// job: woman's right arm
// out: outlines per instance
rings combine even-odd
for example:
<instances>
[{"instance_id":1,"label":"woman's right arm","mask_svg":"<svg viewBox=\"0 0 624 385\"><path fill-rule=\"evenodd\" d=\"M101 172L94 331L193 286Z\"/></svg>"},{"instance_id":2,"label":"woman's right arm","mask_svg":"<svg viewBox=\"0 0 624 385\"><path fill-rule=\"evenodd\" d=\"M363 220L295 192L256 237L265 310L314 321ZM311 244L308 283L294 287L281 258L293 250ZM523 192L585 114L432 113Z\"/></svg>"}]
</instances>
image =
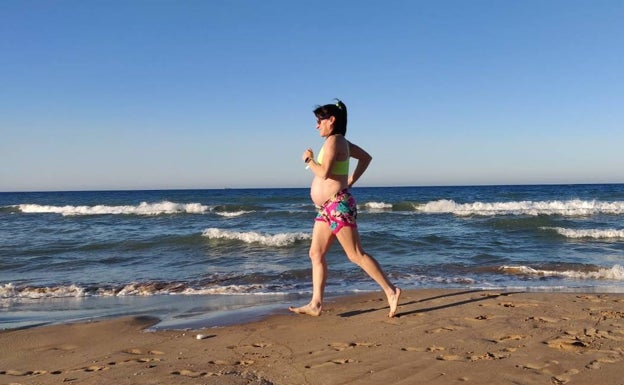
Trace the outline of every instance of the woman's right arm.
<instances>
[{"instance_id":1,"label":"woman's right arm","mask_svg":"<svg viewBox=\"0 0 624 385\"><path fill-rule=\"evenodd\" d=\"M307 163L311 171L318 177L325 179L329 178L331 174L331 170L332 166L335 162L336 154L336 137L328 137L323 146L323 163L321 164L317 163L313 158ZM304 158L312 154L311 150L308 149L303 155Z\"/></svg>"}]
</instances>

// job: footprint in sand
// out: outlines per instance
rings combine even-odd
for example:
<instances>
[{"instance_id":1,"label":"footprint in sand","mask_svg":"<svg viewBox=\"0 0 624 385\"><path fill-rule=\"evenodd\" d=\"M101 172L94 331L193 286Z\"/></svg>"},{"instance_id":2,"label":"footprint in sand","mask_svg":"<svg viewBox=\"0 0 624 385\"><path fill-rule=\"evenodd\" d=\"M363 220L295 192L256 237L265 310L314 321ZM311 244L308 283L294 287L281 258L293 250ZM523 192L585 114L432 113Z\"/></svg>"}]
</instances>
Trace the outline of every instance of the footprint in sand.
<instances>
[{"instance_id":1,"label":"footprint in sand","mask_svg":"<svg viewBox=\"0 0 624 385\"><path fill-rule=\"evenodd\" d=\"M124 362L136 362L140 363L159 362L163 360L159 358L147 357L142 357L140 358L127 360Z\"/></svg>"},{"instance_id":2,"label":"footprint in sand","mask_svg":"<svg viewBox=\"0 0 624 385\"><path fill-rule=\"evenodd\" d=\"M257 357L266 358L270 357L267 350L265 348L271 347L271 343L261 342L257 342L250 345L228 346L227 349L234 349L238 350L239 354L246 356L253 356Z\"/></svg>"},{"instance_id":3,"label":"footprint in sand","mask_svg":"<svg viewBox=\"0 0 624 385\"><path fill-rule=\"evenodd\" d=\"M462 328L450 326L445 326L447 327L443 327L432 329L425 331L425 332L429 334L433 334L442 332L455 331L460 329Z\"/></svg>"},{"instance_id":4,"label":"footprint in sand","mask_svg":"<svg viewBox=\"0 0 624 385\"><path fill-rule=\"evenodd\" d=\"M541 371L542 371L550 365L547 363L542 364L534 363L528 363L523 365L518 365L516 366L522 369L526 369L540 372Z\"/></svg>"},{"instance_id":5,"label":"footprint in sand","mask_svg":"<svg viewBox=\"0 0 624 385\"><path fill-rule=\"evenodd\" d=\"M476 355L470 356L470 360L474 362L474 361L487 360L497 360L509 358L512 354L497 352L487 352L485 353L480 355Z\"/></svg>"},{"instance_id":6,"label":"footprint in sand","mask_svg":"<svg viewBox=\"0 0 624 385\"><path fill-rule=\"evenodd\" d=\"M335 351L343 351L347 349L351 349L359 347L365 347L369 348L382 346L381 344L369 342L335 342L327 345ZM307 354L314 355L319 354L324 352L326 350L320 350L318 351L311 351Z\"/></svg>"},{"instance_id":7,"label":"footprint in sand","mask_svg":"<svg viewBox=\"0 0 624 385\"><path fill-rule=\"evenodd\" d=\"M600 316L602 321L618 319L623 319L624 317L624 312L620 311L606 310L600 310L599 313Z\"/></svg>"},{"instance_id":8,"label":"footprint in sand","mask_svg":"<svg viewBox=\"0 0 624 385\"><path fill-rule=\"evenodd\" d=\"M436 357L437 360L446 361L463 361L464 359L464 358L458 355L454 355L451 354L447 355L440 355Z\"/></svg>"},{"instance_id":9,"label":"footprint in sand","mask_svg":"<svg viewBox=\"0 0 624 385\"><path fill-rule=\"evenodd\" d=\"M502 306L507 308L524 307L538 307L539 305L540 304L532 303L520 303L506 302L502 302L497 305Z\"/></svg>"},{"instance_id":10,"label":"footprint in sand","mask_svg":"<svg viewBox=\"0 0 624 385\"><path fill-rule=\"evenodd\" d=\"M592 370L599 369L601 368L601 365L599 361L597 360L593 360L595 361L592 361L588 364L585 367Z\"/></svg>"},{"instance_id":11,"label":"footprint in sand","mask_svg":"<svg viewBox=\"0 0 624 385\"><path fill-rule=\"evenodd\" d=\"M341 351L346 349L355 347L357 345L354 343L349 343L335 342L337 343L332 343L327 346L329 346L333 348L333 349L337 351Z\"/></svg>"},{"instance_id":12,"label":"footprint in sand","mask_svg":"<svg viewBox=\"0 0 624 385\"><path fill-rule=\"evenodd\" d=\"M518 341L527 338L527 336L515 334L510 335L504 336L494 340L492 340L492 342L499 343L511 341Z\"/></svg>"},{"instance_id":13,"label":"footprint in sand","mask_svg":"<svg viewBox=\"0 0 624 385\"><path fill-rule=\"evenodd\" d=\"M235 349L249 349L251 348L252 350L263 349L271 346L271 344L270 343L262 342L255 342L257 343L253 343L250 345L232 345L225 347L228 349L234 350Z\"/></svg>"},{"instance_id":14,"label":"footprint in sand","mask_svg":"<svg viewBox=\"0 0 624 385\"><path fill-rule=\"evenodd\" d=\"M602 364L611 364L619 362L621 360L615 357L604 357L596 360L591 361L590 363L586 365L586 368L591 369L600 369L602 366Z\"/></svg>"},{"instance_id":15,"label":"footprint in sand","mask_svg":"<svg viewBox=\"0 0 624 385\"><path fill-rule=\"evenodd\" d=\"M530 370L540 374L551 375L551 384L558 385L564 384L571 381L573 375L578 374L579 370L573 368L563 372L563 373L557 375L556 373L561 371L561 366L559 361L553 360L552 361L540 363L528 363L524 365L517 365L515 366L521 369Z\"/></svg>"},{"instance_id":16,"label":"footprint in sand","mask_svg":"<svg viewBox=\"0 0 624 385\"><path fill-rule=\"evenodd\" d=\"M135 355L140 355L144 353L139 349L135 348L131 348L123 351L125 353Z\"/></svg>"},{"instance_id":17,"label":"footprint in sand","mask_svg":"<svg viewBox=\"0 0 624 385\"><path fill-rule=\"evenodd\" d=\"M328 345L337 351L341 351L349 348L362 347L376 347L381 346L380 344L365 342L352 342L346 343L340 342L336 342Z\"/></svg>"},{"instance_id":18,"label":"footprint in sand","mask_svg":"<svg viewBox=\"0 0 624 385\"><path fill-rule=\"evenodd\" d=\"M598 303L606 302L605 300L599 297L588 295L580 295L576 297L576 298L591 302Z\"/></svg>"},{"instance_id":19,"label":"footprint in sand","mask_svg":"<svg viewBox=\"0 0 624 385\"><path fill-rule=\"evenodd\" d=\"M422 347L405 347L400 349L403 351L409 351L420 352L424 352L426 349Z\"/></svg>"},{"instance_id":20,"label":"footprint in sand","mask_svg":"<svg viewBox=\"0 0 624 385\"><path fill-rule=\"evenodd\" d=\"M123 362L137 362L142 363L155 362L162 361L162 358L148 357L139 357L141 358L136 358L124 360ZM143 350L136 348L132 348L121 351L124 353L132 355L144 355ZM164 355L165 353L161 351L157 350L149 350L146 354L151 356L160 355ZM117 362L111 362L110 365L115 365Z\"/></svg>"},{"instance_id":21,"label":"footprint in sand","mask_svg":"<svg viewBox=\"0 0 624 385\"><path fill-rule=\"evenodd\" d=\"M548 317L541 316L543 317L529 317L528 320L531 320L546 323L556 323L561 321L564 319L558 319L554 318Z\"/></svg>"},{"instance_id":22,"label":"footprint in sand","mask_svg":"<svg viewBox=\"0 0 624 385\"><path fill-rule=\"evenodd\" d=\"M44 370L24 371L14 370L8 369L10 370L6 370L0 371L0 375L21 376L34 376L44 374L48 372Z\"/></svg>"},{"instance_id":23,"label":"footprint in sand","mask_svg":"<svg viewBox=\"0 0 624 385\"><path fill-rule=\"evenodd\" d=\"M144 354L142 350L137 348L131 348L129 349L123 350L122 352L129 354L136 355L140 355ZM146 353L152 355L164 355L165 353L161 351L155 350L150 350Z\"/></svg>"},{"instance_id":24,"label":"footprint in sand","mask_svg":"<svg viewBox=\"0 0 624 385\"><path fill-rule=\"evenodd\" d=\"M571 351L580 349L589 346L589 344L574 337L564 337L562 338L558 338L551 340L545 342L549 347L565 351Z\"/></svg>"},{"instance_id":25,"label":"footprint in sand","mask_svg":"<svg viewBox=\"0 0 624 385\"><path fill-rule=\"evenodd\" d=\"M251 365L255 363L255 361L251 360L245 360L237 361L232 363L222 360L212 360L207 362L210 363L208 364L227 366L227 365L246 366Z\"/></svg>"},{"instance_id":26,"label":"footprint in sand","mask_svg":"<svg viewBox=\"0 0 624 385\"><path fill-rule=\"evenodd\" d=\"M93 366L90 366L82 368L85 372L91 372L102 371L110 369L109 367L103 366L91 365Z\"/></svg>"},{"instance_id":27,"label":"footprint in sand","mask_svg":"<svg viewBox=\"0 0 624 385\"><path fill-rule=\"evenodd\" d=\"M66 351L71 351L77 349L78 347L77 345L69 344L59 344L61 345L53 346L54 347L46 346L35 349L36 352L53 351L61 351L65 352Z\"/></svg>"},{"instance_id":28,"label":"footprint in sand","mask_svg":"<svg viewBox=\"0 0 624 385\"><path fill-rule=\"evenodd\" d=\"M355 360L349 359L336 359L328 361L318 364L310 365L306 365L305 368L310 369L314 369L328 366L341 365L342 365L355 362Z\"/></svg>"},{"instance_id":29,"label":"footprint in sand","mask_svg":"<svg viewBox=\"0 0 624 385\"><path fill-rule=\"evenodd\" d=\"M445 349L444 347L433 345L434 346L427 347L426 350L427 352L431 352L444 351Z\"/></svg>"},{"instance_id":30,"label":"footprint in sand","mask_svg":"<svg viewBox=\"0 0 624 385\"><path fill-rule=\"evenodd\" d=\"M571 381L573 375L578 374L580 370L574 369L570 369L563 374L556 376L552 377L551 381L555 384L564 384L570 381Z\"/></svg>"},{"instance_id":31,"label":"footprint in sand","mask_svg":"<svg viewBox=\"0 0 624 385\"><path fill-rule=\"evenodd\" d=\"M69 370L66 372L86 372L90 373L94 372L105 371L110 369L110 366L93 365L89 365L91 366L87 366ZM59 375L65 372L59 370L51 372L51 374L55 375ZM111 366L117 364L114 362L112 362L107 365L111 365Z\"/></svg>"},{"instance_id":32,"label":"footprint in sand","mask_svg":"<svg viewBox=\"0 0 624 385\"><path fill-rule=\"evenodd\" d=\"M197 378L212 375L212 373L204 372L197 372L184 369L186 370L183 370L171 372L171 374L175 375L179 375L192 378Z\"/></svg>"}]
</instances>

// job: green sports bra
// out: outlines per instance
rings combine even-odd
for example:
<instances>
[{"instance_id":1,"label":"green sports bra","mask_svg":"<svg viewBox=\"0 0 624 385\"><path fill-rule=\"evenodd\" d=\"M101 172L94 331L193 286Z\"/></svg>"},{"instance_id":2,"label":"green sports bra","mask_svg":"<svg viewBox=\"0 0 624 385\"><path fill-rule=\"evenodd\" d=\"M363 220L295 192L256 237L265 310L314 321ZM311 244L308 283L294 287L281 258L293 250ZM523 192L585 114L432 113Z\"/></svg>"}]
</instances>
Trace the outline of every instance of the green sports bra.
<instances>
[{"instance_id":1,"label":"green sports bra","mask_svg":"<svg viewBox=\"0 0 624 385\"><path fill-rule=\"evenodd\" d=\"M343 160L337 160L335 161L331 170L331 173L335 175L348 175L349 171L349 159L350 157L349 146L347 146L347 159ZM324 147L322 147L317 157L317 163L322 165L322 160L324 152Z\"/></svg>"}]
</instances>

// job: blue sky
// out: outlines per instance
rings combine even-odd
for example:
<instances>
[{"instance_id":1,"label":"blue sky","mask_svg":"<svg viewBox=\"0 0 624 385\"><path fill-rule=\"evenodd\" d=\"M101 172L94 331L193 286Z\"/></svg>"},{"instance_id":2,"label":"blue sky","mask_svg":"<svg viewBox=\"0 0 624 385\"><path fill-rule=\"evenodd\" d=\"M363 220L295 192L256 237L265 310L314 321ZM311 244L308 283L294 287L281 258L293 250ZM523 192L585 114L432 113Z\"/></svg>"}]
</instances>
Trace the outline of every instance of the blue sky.
<instances>
[{"instance_id":1,"label":"blue sky","mask_svg":"<svg viewBox=\"0 0 624 385\"><path fill-rule=\"evenodd\" d=\"M278 0L134 1L57 1L3 0L0 9L0 191L187 188L306 187L312 178L299 158L306 147L320 148L322 141L315 130L314 107L340 97L349 107L348 139L367 149L375 159L359 184L365 186L624 182L624 43L624 1L535 0L519 1L298 1Z\"/></svg>"}]
</instances>

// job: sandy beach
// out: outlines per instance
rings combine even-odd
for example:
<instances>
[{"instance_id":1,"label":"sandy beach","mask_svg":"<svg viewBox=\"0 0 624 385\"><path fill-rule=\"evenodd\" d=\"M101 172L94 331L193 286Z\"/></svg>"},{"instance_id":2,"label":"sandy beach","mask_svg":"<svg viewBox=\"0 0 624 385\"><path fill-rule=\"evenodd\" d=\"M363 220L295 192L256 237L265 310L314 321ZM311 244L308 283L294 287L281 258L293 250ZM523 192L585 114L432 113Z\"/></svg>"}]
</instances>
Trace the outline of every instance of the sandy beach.
<instances>
[{"instance_id":1,"label":"sandy beach","mask_svg":"<svg viewBox=\"0 0 624 385\"><path fill-rule=\"evenodd\" d=\"M381 294L366 294L337 299L327 303L320 318L283 313L255 322L225 327L197 330L145 331L158 320L145 317L134 317L6 331L0 333L0 384L384 384L451 384L456 383L489 384L624 384L624 294L538 293L477 291L426 290L404 291L397 318L386 318L387 306Z\"/></svg>"}]
</instances>

